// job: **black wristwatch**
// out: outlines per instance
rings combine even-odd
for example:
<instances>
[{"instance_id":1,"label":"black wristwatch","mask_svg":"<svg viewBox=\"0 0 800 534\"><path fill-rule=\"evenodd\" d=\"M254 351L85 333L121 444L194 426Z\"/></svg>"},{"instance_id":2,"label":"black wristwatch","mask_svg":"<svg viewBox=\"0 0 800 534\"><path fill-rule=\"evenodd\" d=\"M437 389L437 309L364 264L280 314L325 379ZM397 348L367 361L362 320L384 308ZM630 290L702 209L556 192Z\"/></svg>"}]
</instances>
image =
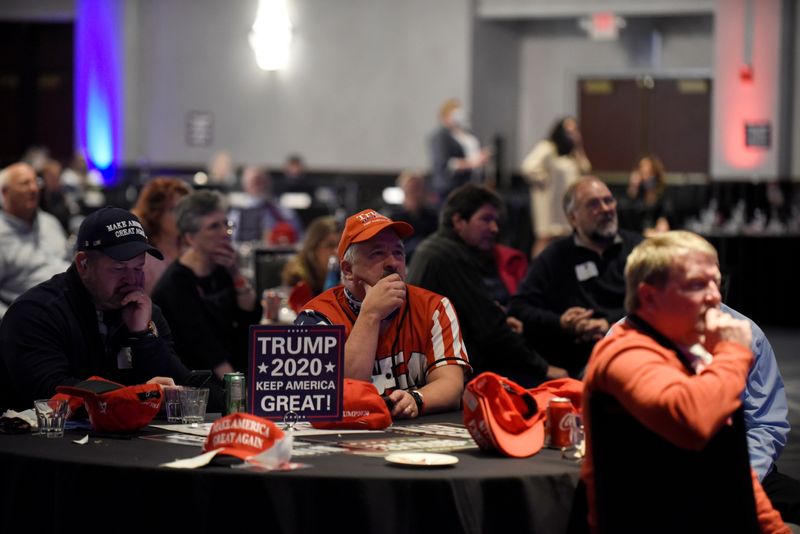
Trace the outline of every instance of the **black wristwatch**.
<instances>
[{"instance_id":1,"label":"black wristwatch","mask_svg":"<svg viewBox=\"0 0 800 534\"><path fill-rule=\"evenodd\" d=\"M158 338L158 331L156 326L154 322L150 320L147 325L147 329L142 331L129 333L129 339L133 340L137 340L152 339Z\"/></svg>"},{"instance_id":2,"label":"black wristwatch","mask_svg":"<svg viewBox=\"0 0 800 534\"><path fill-rule=\"evenodd\" d=\"M409 393L413 398L417 406L418 414L422 414L424 403L424 398L422 394L419 390L409 390Z\"/></svg>"}]
</instances>

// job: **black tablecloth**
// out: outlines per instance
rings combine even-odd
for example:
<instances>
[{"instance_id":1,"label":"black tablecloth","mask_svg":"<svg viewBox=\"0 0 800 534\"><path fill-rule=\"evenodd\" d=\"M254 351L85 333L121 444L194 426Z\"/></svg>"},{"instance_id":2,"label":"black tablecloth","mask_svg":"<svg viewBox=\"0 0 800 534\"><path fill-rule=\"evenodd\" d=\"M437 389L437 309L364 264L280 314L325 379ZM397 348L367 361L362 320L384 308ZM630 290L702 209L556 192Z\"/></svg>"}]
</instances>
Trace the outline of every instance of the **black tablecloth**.
<instances>
[{"instance_id":1,"label":"black tablecloth","mask_svg":"<svg viewBox=\"0 0 800 534\"><path fill-rule=\"evenodd\" d=\"M63 439L46 439L30 435L12 436L0 435L0 470L2 481L0 501L6 526L10 517L30 518L29 528L46 532L162 530L173 527L195 532L248 530L253 522L257 532L376 532L387 533L516 532L559 533L565 530L580 466L547 448L528 459L511 459L471 450L451 453L460 458L457 465L439 468L414 468L394 466L381 457L338 454L297 459L312 466L294 471L258 473L218 466L187 470L158 467L162 463L199 454L199 448L140 439L92 439L84 446L71 443L86 432L68 431ZM414 423L460 421L460 413L420 418ZM139 434L164 432L152 429Z\"/></svg>"}]
</instances>

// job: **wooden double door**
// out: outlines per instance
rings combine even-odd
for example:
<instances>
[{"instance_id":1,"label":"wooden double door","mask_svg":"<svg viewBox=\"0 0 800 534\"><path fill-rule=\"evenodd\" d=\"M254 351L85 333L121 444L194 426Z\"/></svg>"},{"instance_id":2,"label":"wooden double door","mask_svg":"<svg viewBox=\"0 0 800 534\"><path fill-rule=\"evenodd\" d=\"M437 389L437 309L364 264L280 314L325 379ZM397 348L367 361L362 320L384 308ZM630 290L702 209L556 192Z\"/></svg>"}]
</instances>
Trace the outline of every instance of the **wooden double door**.
<instances>
[{"instance_id":1,"label":"wooden double door","mask_svg":"<svg viewBox=\"0 0 800 534\"><path fill-rule=\"evenodd\" d=\"M0 22L0 125L0 167L19 160L27 148L35 145L48 147L51 157L66 162L73 156L74 148L73 87L74 71L73 23L48 23Z\"/></svg>"},{"instance_id":2,"label":"wooden double door","mask_svg":"<svg viewBox=\"0 0 800 534\"><path fill-rule=\"evenodd\" d=\"M708 173L710 165L711 94L712 84L709 78L663 78L642 76L634 78L583 78L578 80L579 108L579 120L587 154L596 173L629 172L643 154L654 154L662 160L668 173Z\"/></svg>"}]
</instances>

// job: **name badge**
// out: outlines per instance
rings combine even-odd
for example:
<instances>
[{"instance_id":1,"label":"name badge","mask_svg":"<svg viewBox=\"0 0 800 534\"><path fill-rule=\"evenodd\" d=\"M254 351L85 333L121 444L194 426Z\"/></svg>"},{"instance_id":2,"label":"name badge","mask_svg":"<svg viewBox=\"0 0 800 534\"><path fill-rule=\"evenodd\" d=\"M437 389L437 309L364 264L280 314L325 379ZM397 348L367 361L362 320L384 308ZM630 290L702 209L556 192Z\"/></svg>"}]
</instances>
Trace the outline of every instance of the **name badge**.
<instances>
[{"instance_id":1,"label":"name badge","mask_svg":"<svg viewBox=\"0 0 800 534\"><path fill-rule=\"evenodd\" d=\"M592 261L588 261L586 262L575 266L575 271L578 281L582 282L599 275L599 273L595 263Z\"/></svg>"},{"instance_id":2,"label":"name badge","mask_svg":"<svg viewBox=\"0 0 800 534\"><path fill-rule=\"evenodd\" d=\"M133 368L132 361L132 355L130 347L122 347L117 356L117 361L118 369L129 369Z\"/></svg>"}]
</instances>

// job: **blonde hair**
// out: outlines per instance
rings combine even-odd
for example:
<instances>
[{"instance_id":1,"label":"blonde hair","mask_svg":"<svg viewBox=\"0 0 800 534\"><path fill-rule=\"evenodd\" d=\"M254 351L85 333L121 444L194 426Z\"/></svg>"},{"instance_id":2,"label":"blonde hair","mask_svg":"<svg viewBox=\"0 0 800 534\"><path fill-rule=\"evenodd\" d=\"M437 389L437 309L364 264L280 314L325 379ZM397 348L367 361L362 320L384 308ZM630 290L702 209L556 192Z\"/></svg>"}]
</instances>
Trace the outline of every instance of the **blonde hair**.
<instances>
[{"instance_id":1,"label":"blonde hair","mask_svg":"<svg viewBox=\"0 0 800 534\"><path fill-rule=\"evenodd\" d=\"M327 271L324 267L321 271L317 265L316 251L320 244L331 234L341 232L340 226L335 216L322 216L314 219L309 225L301 248L297 255L289 259L282 272L282 282L286 285L293 286L304 280L317 294L321 293L324 286Z\"/></svg>"},{"instance_id":2,"label":"blonde hair","mask_svg":"<svg viewBox=\"0 0 800 534\"><path fill-rule=\"evenodd\" d=\"M441 106L439 110L439 116L440 120L445 120L450 114L453 110L461 107L461 103L458 99L454 98L450 98L444 102Z\"/></svg>"},{"instance_id":3,"label":"blonde hair","mask_svg":"<svg viewBox=\"0 0 800 534\"><path fill-rule=\"evenodd\" d=\"M419 180L424 182L425 178L425 174L424 171L415 169L407 169L402 171L395 181L395 185L400 188L404 188L407 183L412 180Z\"/></svg>"},{"instance_id":4,"label":"blonde hair","mask_svg":"<svg viewBox=\"0 0 800 534\"><path fill-rule=\"evenodd\" d=\"M678 261L690 253L698 253L711 257L718 265L718 255L716 249L704 238L691 232L679 230L663 233L649 238L643 241L632 250L627 259L625 268L626 290L625 304L626 310L630 313L637 311L641 304L638 295L638 286L643 282L659 288L663 288Z\"/></svg>"}]
</instances>

